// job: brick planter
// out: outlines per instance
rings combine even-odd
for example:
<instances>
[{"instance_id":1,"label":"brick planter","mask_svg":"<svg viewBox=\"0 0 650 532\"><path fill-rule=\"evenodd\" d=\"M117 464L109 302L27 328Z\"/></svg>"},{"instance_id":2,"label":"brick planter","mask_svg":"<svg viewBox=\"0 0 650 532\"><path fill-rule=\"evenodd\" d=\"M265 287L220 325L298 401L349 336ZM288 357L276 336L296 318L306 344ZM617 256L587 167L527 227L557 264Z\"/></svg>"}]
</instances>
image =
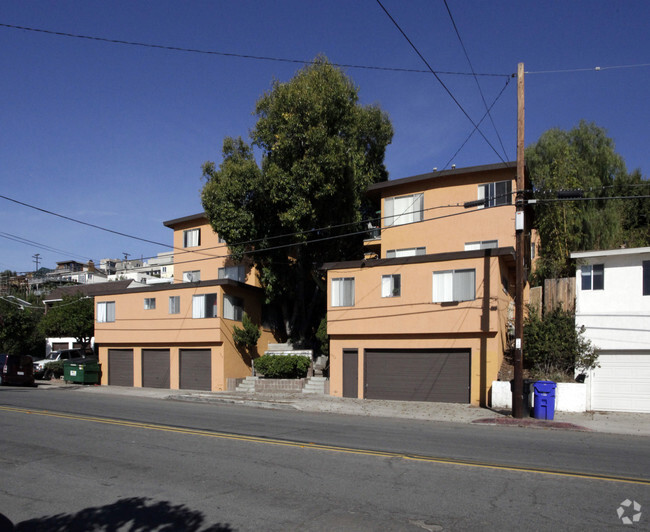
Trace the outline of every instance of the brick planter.
<instances>
[{"instance_id":1,"label":"brick planter","mask_svg":"<svg viewBox=\"0 0 650 532\"><path fill-rule=\"evenodd\" d=\"M301 392L306 383L307 379L303 378L299 379L275 379L259 378L255 384L255 392L276 392L280 391L293 392Z\"/></svg>"}]
</instances>

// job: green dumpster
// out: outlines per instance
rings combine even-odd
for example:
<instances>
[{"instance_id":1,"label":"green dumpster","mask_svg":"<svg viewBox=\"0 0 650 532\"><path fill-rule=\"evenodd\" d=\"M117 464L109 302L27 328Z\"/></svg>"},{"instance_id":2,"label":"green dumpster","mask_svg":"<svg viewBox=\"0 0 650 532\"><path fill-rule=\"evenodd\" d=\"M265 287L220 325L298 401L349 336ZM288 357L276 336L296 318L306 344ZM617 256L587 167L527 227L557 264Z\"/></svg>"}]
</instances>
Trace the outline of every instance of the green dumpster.
<instances>
[{"instance_id":1,"label":"green dumpster","mask_svg":"<svg viewBox=\"0 0 650 532\"><path fill-rule=\"evenodd\" d=\"M100 382L100 366L98 362L94 361L90 361L86 362L68 362L64 363L64 378L65 382L69 382L85 384L96 384Z\"/></svg>"}]
</instances>

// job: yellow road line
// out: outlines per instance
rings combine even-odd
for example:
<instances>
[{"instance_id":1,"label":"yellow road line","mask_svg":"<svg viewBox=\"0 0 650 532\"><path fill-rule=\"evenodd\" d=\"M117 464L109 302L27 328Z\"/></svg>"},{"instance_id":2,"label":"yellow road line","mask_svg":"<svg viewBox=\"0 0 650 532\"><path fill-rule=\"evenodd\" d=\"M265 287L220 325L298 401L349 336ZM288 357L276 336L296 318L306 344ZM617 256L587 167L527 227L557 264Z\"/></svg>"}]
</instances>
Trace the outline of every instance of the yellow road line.
<instances>
[{"instance_id":1,"label":"yellow road line","mask_svg":"<svg viewBox=\"0 0 650 532\"><path fill-rule=\"evenodd\" d=\"M650 479L585 473L566 470L557 470L457 459L408 454L396 452L354 448L309 442L303 442L265 437L253 436L198 429L191 429L158 424L122 420L84 415L62 413L51 411L0 406L0 411L36 415L119 426L138 429L155 430L187 435L199 436L262 444L267 444L315 450L388 458L398 458L406 460L450 465L529 473L622 483L650 485Z\"/></svg>"}]
</instances>

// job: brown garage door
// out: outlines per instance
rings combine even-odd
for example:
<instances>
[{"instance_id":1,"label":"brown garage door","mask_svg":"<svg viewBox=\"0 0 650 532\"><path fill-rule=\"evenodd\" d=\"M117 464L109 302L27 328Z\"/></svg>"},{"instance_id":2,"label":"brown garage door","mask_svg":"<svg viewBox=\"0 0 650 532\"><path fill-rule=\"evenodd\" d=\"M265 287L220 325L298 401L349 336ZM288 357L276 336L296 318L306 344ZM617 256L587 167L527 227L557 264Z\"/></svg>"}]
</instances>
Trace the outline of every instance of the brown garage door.
<instances>
[{"instance_id":1,"label":"brown garage door","mask_svg":"<svg viewBox=\"0 0 650 532\"><path fill-rule=\"evenodd\" d=\"M134 386L133 365L133 350L129 349L108 349L108 381L109 385L130 386Z\"/></svg>"},{"instance_id":2,"label":"brown garage door","mask_svg":"<svg viewBox=\"0 0 650 532\"><path fill-rule=\"evenodd\" d=\"M179 354L180 356L180 389L206 390L211 391L211 351L208 349L203 350L195 349L181 349Z\"/></svg>"},{"instance_id":3,"label":"brown garage door","mask_svg":"<svg viewBox=\"0 0 650 532\"><path fill-rule=\"evenodd\" d=\"M365 389L365 399L378 399L470 403L470 354L468 350L421 350L366 350L364 361Z\"/></svg>"},{"instance_id":4,"label":"brown garage door","mask_svg":"<svg viewBox=\"0 0 650 532\"><path fill-rule=\"evenodd\" d=\"M170 388L170 353L169 349L142 349L142 378L144 387L163 388Z\"/></svg>"},{"instance_id":5,"label":"brown garage door","mask_svg":"<svg viewBox=\"0 0 650 532\"><path fill-rule=\"evenodd\" d=\"M343 397L358 398L358 349L343 349Z\"/></svg>"}]
</instances>

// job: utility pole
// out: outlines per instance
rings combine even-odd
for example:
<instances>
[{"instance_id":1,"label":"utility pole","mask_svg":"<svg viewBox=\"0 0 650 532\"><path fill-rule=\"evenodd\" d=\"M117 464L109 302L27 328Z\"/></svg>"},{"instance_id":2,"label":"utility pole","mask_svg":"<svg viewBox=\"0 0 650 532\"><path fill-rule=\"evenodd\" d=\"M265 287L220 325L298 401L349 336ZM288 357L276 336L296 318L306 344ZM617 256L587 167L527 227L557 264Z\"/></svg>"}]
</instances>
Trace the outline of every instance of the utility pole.
<instances>
[{"instance_id":1,"label":"utility pole","mask_svg":"<svg viewBox=\"0 0 650 532\"><path fill-rule=\"evenodd\" d=\"M516 231L516 280L515 303L515 340L514 363L514 379L512 391L512 417L517 418L523 418L524 414L523 395L523 319L524 287L525 281L524 277L525 231L524 196L525 178L524 143L525 109L524 100L524 64L519 62L517 76L517 182L515 227Z\"/></svg>"},{"instance_id":2,"label":"utility pole","mask_svg":"<svg viewBox=\"0 0 650 532\"><path fill-rule=\"evenodd\" d=\"M38 253L36 253L33 257L35 264L35 271L38 271L39 267L40 258L40 254Z\"/></svg>"}]
</instances>

